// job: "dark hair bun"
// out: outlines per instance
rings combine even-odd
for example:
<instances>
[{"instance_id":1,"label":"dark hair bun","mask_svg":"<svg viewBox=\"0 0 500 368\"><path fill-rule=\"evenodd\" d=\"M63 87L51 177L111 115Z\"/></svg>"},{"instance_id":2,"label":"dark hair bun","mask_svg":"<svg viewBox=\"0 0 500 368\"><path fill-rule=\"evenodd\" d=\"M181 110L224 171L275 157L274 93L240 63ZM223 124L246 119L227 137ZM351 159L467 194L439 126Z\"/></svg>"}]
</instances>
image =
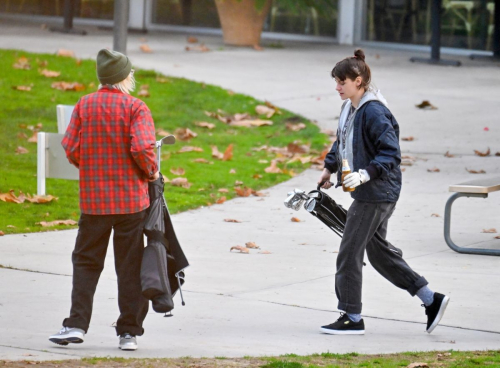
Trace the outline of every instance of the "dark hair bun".
<instances>
[{"instance_id":1,"label":"dark hair bun","mask_svg":"<svg viewBox=\"0 0 500 368\"><path fill-rule=\"evenodd\" d=\"M356 49L354 53L354 56L358 59L364 62L365 62L365 54L363 50L361 49Z\"/></svg>"}]
</instances>

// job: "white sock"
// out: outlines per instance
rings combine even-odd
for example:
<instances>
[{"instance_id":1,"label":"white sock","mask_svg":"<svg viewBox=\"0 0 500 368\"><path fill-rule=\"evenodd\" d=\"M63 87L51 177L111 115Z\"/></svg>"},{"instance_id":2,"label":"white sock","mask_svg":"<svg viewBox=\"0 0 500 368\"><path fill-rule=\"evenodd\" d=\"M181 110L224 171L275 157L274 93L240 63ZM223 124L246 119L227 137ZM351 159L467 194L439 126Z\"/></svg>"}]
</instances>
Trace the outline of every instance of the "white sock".
<instances>
[{"instance_id":1,"label":"white sock","mask_svg":"<svg viewBox=\"0 0 500 368\"><path fill-rule=\"evenodd\" d=\"M347 313L348 318L352 321L355 322L359 322L361 319L361 314L355 314Z\"/></svg>"},{"instance_id":2,"label":"white sock","mask_svg":"<svg viewBox=\"0 0 500 368\"><path fill-rule=\"evenodd\" d=\"M416 294L421 300L424 304L425 306L429 306L433 303L434 299L434 293L428 286L424 286L418 290Z\"/></svg>"}]
</instances>

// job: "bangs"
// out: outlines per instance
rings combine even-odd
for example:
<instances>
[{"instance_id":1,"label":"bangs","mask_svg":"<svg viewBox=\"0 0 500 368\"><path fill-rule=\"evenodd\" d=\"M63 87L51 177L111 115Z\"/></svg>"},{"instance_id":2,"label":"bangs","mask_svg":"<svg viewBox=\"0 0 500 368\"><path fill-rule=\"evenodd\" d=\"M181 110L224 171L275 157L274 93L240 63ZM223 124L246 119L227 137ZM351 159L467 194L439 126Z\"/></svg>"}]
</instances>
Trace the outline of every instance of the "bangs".
<instances>
[{"instance_id":1,"label":"bangs","mask_svg":"<svg viewBox=\"0 0 500 368\"><path fill-rule=\"evenodd\" d=\"M345 81L348 76L349 78L349 72L351 68L350 67L349 62L346 58L336 64L331 73L332 78L337 79L341 81Z\"/></svg>"}]
</instances>

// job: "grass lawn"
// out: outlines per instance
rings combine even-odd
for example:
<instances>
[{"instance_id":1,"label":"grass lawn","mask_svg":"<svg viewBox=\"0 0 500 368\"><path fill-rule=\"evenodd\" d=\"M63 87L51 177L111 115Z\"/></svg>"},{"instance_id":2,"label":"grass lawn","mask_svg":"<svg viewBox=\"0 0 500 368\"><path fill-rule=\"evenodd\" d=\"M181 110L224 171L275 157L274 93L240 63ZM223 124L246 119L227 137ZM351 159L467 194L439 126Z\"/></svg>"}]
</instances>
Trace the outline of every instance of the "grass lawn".
<instances>
[{"instance_id":1,"label":"grass lawn","mask_svg":"<svg viewBox=\"0 0 500 368\"><path fill-rule=\"evenodd\" d=\"M197 83L184 79L163 77L156 72L136 69L135 77L137 81L136 96L142 85L149 85L150 97L143 98L152 112L157 131L161 129L173 133L178 128L188 128L198 135L189 141L179 141L173 146L164 147L162 151L162 172L171 180L179 176L169 172L176 167L186 170L182 176L193 185L189 188L178 187L166 184L166 197L171 213L213 204L221 197L232 198L237 195L234 189L236 181L244 182L242 186L260 190L286 180L309 166L298 161L287 163L290 158L269 150L251 150L260 146L285 147L292 142L310 146L310 152L306 154L317 158L329 139L312 123L287 111L272 117L273 125L247 128L231 126L206 115L205 111L216 112L220 109L229 114L248 113L257 118L255 107L263 102L241 94L235 94L219 87ZM0 96L3 103L0 113L0 194L13 190L17 196L20 190L24 193L36 194L36 180L37 144L28 140L38 128L45 132L57 132L56 104L74 105L81 96L96 91L98 83L95 72L95 61L45 54L35 54L14 50L0 50ZM23 203L19 204L0 201L0 230L6 234L30 232L67 228L68 226L42 228L37 222L69 219L78 220L79 215L78 196L78 182L58 179L46 179L46 192L59 200L43 204ZM52 83L59 81L82 83L86 88L81 91L63 91L51 88ZM231 144L234 146L232 160L224 161L212 157L211 145L215 145L221 153ZM284 173L267 173L263 170L276 158L283 161L277 163ZM27 58L31 69L19 69L12 67L22 56ZM305 123L306 128L295 132L286 128L286 122ZM202 152L177 153L184 146L194 146L202 148ZM51 79L40 74L43 69L60 72L60 76ZM194 125L202 121L216 124L211 130ZM23 154L16 153L20 146L30 151ZM30 91L18 90L17 85L30 87ZM198 163L193 160L202 158L212 163ZM222 188L226 188L229 192L218 192Z\"/></svg>"},{"instance_id":2,"label":"grass lawn","mask_svg":"<svg viewBox=\"0 0 500 368\"><path fill-rule=\"evenodd\" d=\"M326 368L343 367L430 367L500 367L500 351L445 351L435 352L410 352L395 354L363 355L354 353L346 354L323 353L306 356L299 356L292 354L276 357L255 357L233 358L218 357L214 358L191 358L159 359L155 358L147 359L99 358L85 358L81 360L51 361L52 362L0 361L0 367L5 365L14 368L30 366L34 364L39 367L156 367L243 367L284 368L313 368L322 367Z\"/></svg>"}]
</instances>

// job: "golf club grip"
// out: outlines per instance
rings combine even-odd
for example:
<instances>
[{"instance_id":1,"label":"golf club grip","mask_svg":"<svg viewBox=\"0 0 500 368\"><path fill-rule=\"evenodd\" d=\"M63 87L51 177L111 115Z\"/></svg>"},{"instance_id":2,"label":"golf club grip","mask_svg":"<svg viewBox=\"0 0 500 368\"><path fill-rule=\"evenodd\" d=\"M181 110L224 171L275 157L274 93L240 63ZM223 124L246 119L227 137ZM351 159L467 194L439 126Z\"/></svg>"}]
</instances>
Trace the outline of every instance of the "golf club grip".
<instances>
[{"instance_id":1,"label":"golf club grip","mask_svg":"<svg viewBox=\"0 0 500 368\"><path fill-rule=\"evenodd\" d=\"M328 180L326 180L321 182L320 182L317 187L318 192L321 188ZM330 182L331 185L334 185L334 183Z\"/></svg>"}]
</instances>

